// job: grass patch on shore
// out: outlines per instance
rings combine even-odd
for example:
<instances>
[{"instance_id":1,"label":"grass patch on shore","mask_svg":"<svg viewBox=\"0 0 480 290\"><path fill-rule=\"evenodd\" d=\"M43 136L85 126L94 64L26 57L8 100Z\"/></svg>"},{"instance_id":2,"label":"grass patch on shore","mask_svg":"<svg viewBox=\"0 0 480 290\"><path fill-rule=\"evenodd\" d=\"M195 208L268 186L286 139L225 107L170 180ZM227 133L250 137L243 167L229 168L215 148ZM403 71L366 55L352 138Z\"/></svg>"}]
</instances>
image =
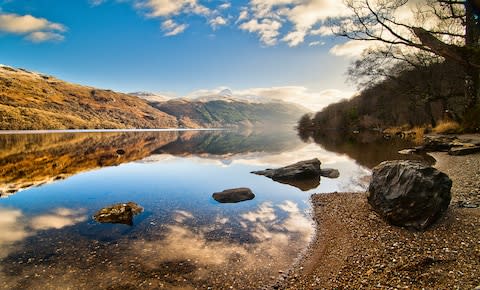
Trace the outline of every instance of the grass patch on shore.
<instances>
[{"instance_id":1,"label":"grass patch on shore","mask_svg":"<svg viewBox=\"0 0 480 290\"><path fill-rule=\"evenodd\" d=\"M425 127L424 127L417 126L412 129L413 141L415 144L420 145L424 143L424 135L427 128Z\"/></svg>"},{"instance_id":2,"label":"grass patch on shore","mask_svg":"<svg viewBox=\"0 0 480 290\"><path fill-rule=\"evenodd\" d=\"M460 125L460 124L454 121L445 121L445 120L439 122L436 127L433 128L433 132L439 134L455 134L462 133L463 129Z\"/></svg>"}]
</instances>

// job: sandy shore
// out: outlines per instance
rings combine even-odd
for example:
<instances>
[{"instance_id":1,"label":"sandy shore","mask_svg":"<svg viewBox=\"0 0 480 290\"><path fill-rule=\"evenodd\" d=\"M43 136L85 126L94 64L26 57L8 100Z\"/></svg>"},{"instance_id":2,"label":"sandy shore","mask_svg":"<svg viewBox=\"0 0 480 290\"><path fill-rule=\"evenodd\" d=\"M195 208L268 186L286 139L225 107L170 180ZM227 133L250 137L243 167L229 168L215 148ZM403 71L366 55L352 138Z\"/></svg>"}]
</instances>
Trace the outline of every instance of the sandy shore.
<instances>
[{"instance_id":1,"label":"sandy shore","mask_svg":"<svg viewBox=\"0 0 480 290\"><path fill-rule=\"evenodd\" d=\"M453 197L451 205L445 216L425 233L413 232L397 227L390 226L375 214L367 203L365 193L339 193L312 195L312 201L315 221L317 225L317 235L307 254L289 273L285 274L273 288L280 289L420 289L473 289L480 285L480 210L479 206L480 188L480 154L457 157L448 156L444 153L434 153L433 155L438 161L436 167L448 174L453 181L452 193Z\"/></svg>"}]
</instances>

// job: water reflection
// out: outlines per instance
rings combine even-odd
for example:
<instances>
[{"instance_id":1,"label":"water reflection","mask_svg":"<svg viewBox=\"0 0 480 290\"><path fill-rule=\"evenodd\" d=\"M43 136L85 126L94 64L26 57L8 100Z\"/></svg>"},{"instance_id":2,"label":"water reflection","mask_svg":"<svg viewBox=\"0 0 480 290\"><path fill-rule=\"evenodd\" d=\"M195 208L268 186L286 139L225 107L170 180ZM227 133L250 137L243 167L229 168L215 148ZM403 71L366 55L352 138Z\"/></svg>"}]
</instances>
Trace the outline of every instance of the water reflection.
<instances>
[{"instance_id":1,"label":"water reflection","mask_svg":"<svg viewBox=\"0 0 480 290\"><path fill-rule=\"evenodd\" d=\"M407 148L412 148L416 146L412 141L400 138L385 139L383 135L377 132L367 131L347 136L343 133L338 131L332 130L313 136L313 141L329 151L347 155L361 165L368 168L372 168L382 162L388 160L402 160L406 159L417 160L421 160L432 164L436 161L430 156L425 154L423 155L416 154L406 155L399 154L398 151ZM304 137L303 140L308 143L309 138Z\"/></svg>"},{"instance_id":2,"label":"water reflection","mask_svg":"<svg viewBox=\"0 0 480 290\"><path fill-rule=\"evenodd\" d=\"M84 211L73 211L66 209L56 209L52 215L43 215L26 219L19 210L2 210L2 217L7 216L0 225L5 235L0 242L2 246L1 280L0 285L5 288L34 289L38 284L47 289L57 289L74 288L91 289L95 288L110 289L140 286L167 289L189 289L213 287L244 289L252 289L271 282L271 275L288 266L310 239L313 230L309 219L294 201L287 201L276 206L271 203L264 203L257 208L236 217L228 217L220 215L213 217L201 217L187 211L173 211L170 222L163 224L149 223L148 229L143 229L142 237L133 238L128 235L110 243L102 243L88 238L67 227L85 220L79 216L63 223L56 218L79 214ZM239 232L243 233L241 239L226 239L217 235ZM46 235L38 230L57 230ZM17 242L17 248L10 247ZM20 248L18 242L24 244Z\"/></svg>"},{"instance_id":3,"label":"water reflection","mask_svg":"<svg viewBox=\"0 0 480 290\"><path fill-rule=\"evenodd\" d=\"M223 159L228 158L233 154L256 152L265 152L274 153L294 148L301 144L287 131L269 134L250 132L227 132L211 131L207 132L197 131L168 131L165 132L84 133L42 134L22 134L12 135L4 134L0 135L0 196L6 196L26 188L60 180L81 172L108 166L116 166L124 163L142 159L151 155L159 154L181 156L189 156L193 155L209 158Z\"/></svg>"},{"instance_id":4,"label":"water reflection","mask_svg":"<svg viewBox=\"0 0 480 290\"><path fill-rule=\"evenodd\" d=\"M42 289L132 289L136 288L183 289L213 288L256 289L269 284L291 265L308 244L313 233L312 221L308 214L310 194L319 192L364 190L370 170L343 153L333 153L313 143L307 144L296 138L294 131L272 132L136 132L17 135L0 135L0 195L9 196L0 201L0 289L34 289L41 285ZM337 168L341 173L338 179L322 178L318 187L305 191L249 173L261 169L279 167L316 157L321 160L323 168ZM133 226L98 223L91 218L99 209L129 201L140 204L145 210L136 216ZM255 199L246 202L222 204L212 199L212 193L227 189L249 187L255 194Z\"/></svg>"}]
</instances>

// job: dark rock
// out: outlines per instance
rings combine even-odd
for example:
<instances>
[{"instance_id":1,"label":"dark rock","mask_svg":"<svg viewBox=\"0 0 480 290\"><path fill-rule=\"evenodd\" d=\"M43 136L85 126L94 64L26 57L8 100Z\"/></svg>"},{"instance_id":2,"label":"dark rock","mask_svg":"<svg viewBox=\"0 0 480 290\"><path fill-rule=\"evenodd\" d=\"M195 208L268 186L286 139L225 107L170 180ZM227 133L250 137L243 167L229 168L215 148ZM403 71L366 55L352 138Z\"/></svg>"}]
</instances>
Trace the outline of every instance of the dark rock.
<instances>
[{"instance_id":1,"label":"dark rock","mask_svg":"<svg viewBox=\"0 0 480 290\"><path fill-rule=\"evenodd\" d=\"M218 202L223 203L236 203L244 201L251 200L255 198L255 196L252 191L248 188L236 188L234 189L228 189L221 192L219 192L213 193L212 197Z\"/></svg>"},{"instance_id":2,"label":"dark rock","mask_svg":"<svg viewBox=\"0 0 480 290\"><path fill-rule=\"evenodd\" d=\"M107 223L133 225L133 216L138 214L142 212L143 208L137 204L133 202L129 202L127 203L122 203L113 205L109 207L104 208L98 211L93 217L97 222L103 223Z\"/></svg>"},{"instance_id":3,"label":"dark rock","mask_svg":"<svg viewBox=\"0 0 480 290\"><path fill-rule=\"evenodd\" d=\"M324 168L326 169L321 169L320 175L323 177L325 177L335 179L333 178L338 178L340 175L339 171L336 169L328 168Z\"/></svg>"},{"instance_id":4,"label":"dark rock","mask_svg":"<svg viewBox=\"0 0 480 290\"><path fill-rule=\"evenodd\" d=\"M312 189L318 186L320 181L320 177L321 171L320 167L321 163L317 158L305 161L301 161L291 165L285 167L274 169L267 169L262 171L258 171L250 172L259 175L263 175L267 177L271 178L275 181L295 186L303 190L307 190Z\"/></svg>"},{"instance_id":5,"label":"dark rock","mask_svg":"<svg viewBox=\"0 0 480 290\"><path fill-rule=\"evenodd\" d=\"M404 227L420 230L424 230L438 219L448 208L451 198L450 190L453 183L448 176L434 168L417 161L386 161L374 168L372 179L369 188L368 202L373 208L378 213L391 224Z\"/></svg>"},{"instance_id":6,"label":"dark rock","mask_svg":"<svg viewBox=\"0 0 480 290\"><path fill-rule=\"evenodd\" d=\"M478 153L480 152L480 146L471 146L467 147L457 147L451 148L448 152L449 155L458 156L473 154Z\"/></svg>"},{"instance_id":7,"label":"dark rock","mask_svg":"<svg viewBox=\"0 0 480 290\"><path fill-rule=\"evenodd\" d=\"M121 149L119 149L115 152L119 155L124 155L126 153L125 150Z\"/></svg>"},{"instance_id":8,"label":"dark rock","mask_svg":"<svg viewBox=\"0 0 480 290\"><path fill-rule=\"evenodd\" d=\"M422 147L422 151L433 152L445 152L449 151L452 147L452 143L455 139L455 137L437 136L426 136Z\"/></svg>"}]
</instances>

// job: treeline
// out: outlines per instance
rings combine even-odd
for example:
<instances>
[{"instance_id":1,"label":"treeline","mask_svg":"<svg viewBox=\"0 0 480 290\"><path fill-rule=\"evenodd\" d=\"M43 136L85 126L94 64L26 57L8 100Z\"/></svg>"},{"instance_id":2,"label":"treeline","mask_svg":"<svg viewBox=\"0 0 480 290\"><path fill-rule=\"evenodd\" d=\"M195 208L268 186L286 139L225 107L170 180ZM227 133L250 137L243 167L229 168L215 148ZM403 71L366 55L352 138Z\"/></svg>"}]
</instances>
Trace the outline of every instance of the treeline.
<instances>
[{"instance_id":1,"label":"treeline","mask_svg":"<svg viewBox=\"0 0 480 290\"><path fill-rule=\"evenodd\" d=\"M338 130L348 132L367 129L382 130L388 127L401 126L411 127L429 125L433 127L440 121L446 120L462 122L468 102L464 93L464 74L461 67L454 63L447 61L424 66L420 66L404 70L395 75L390 76L363 89L360 94L353 98L329 105L321 111L313 115L303 115L298 124L298 129L301 136L306 137L330 130ZM472 127L479 126L479 124L467 124Z\"/></svg>"}]
</instances>

